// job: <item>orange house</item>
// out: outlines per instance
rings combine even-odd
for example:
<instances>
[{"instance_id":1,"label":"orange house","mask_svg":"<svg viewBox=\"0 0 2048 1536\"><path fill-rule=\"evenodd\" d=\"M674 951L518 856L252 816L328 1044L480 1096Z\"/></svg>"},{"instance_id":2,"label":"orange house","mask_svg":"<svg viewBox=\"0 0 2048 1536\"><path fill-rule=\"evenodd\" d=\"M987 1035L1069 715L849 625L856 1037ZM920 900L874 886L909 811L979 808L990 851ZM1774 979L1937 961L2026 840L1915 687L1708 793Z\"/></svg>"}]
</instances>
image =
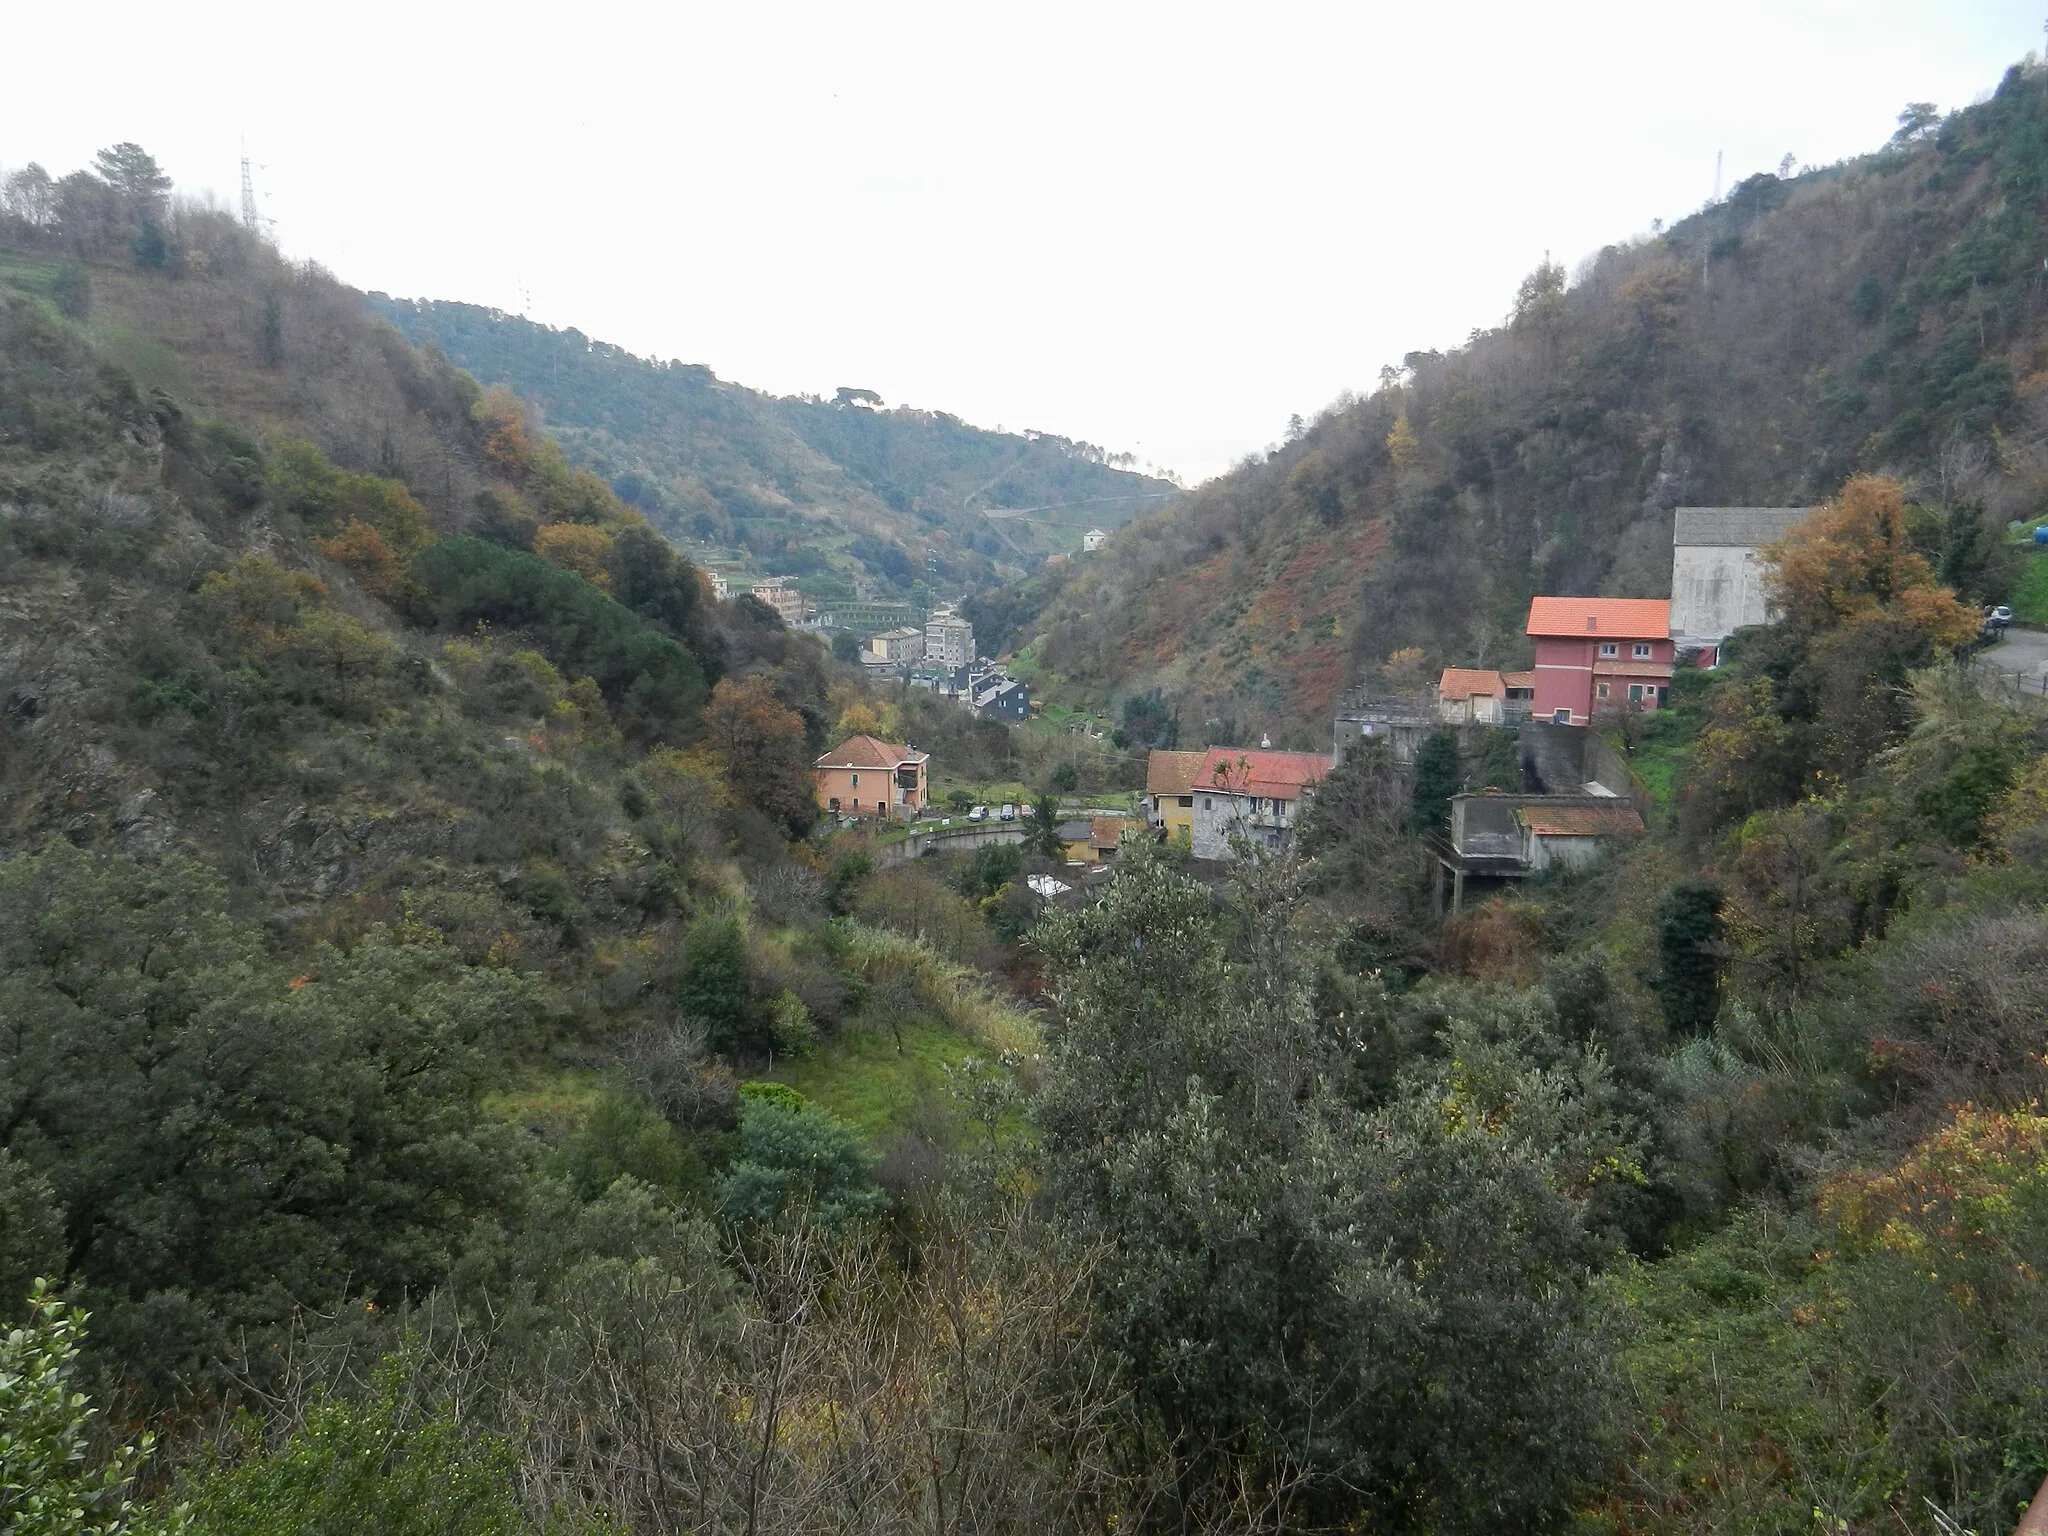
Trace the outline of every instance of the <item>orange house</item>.
<instances>
[{"instance_id":1,"label":"orange house","mask_svg":"<svg viewBox=\"0 0 2048 1536\"><path fill-rule=\"evenodd\" d=\"M913 819L928 805L928 754L864 734L852 736L814 763L814 788L818 807L830 814Z\"/></svg>"}]
</instances>

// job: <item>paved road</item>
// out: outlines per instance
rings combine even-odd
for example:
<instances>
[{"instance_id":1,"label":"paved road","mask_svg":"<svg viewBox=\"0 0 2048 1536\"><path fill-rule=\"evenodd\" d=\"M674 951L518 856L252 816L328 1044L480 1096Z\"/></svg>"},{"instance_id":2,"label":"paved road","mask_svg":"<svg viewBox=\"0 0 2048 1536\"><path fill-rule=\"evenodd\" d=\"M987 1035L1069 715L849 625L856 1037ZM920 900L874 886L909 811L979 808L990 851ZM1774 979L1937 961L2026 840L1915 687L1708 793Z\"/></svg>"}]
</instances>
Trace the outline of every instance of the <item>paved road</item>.
<instances>
[{"instance_id":1,"label":"paved road","mask_svg":"<svg viewBox=\"0 0 2048 1536\"><path fill-rule=\"evenodd\" d=\"M2014 629L2010 629L2001 643L1980 653L1973 660L1973 669L1986 698L2036 714L2048 714L2048 632Z\"/></svg>"},{"instance_id":2,"label":"paved road","mask_svg":"<svg viewBox=\"0 0 2048 1536\"><path fill-rule=\"evenodd\" d=\"M2010 677L2014 673L2020 673L2029 691L2040 686L2044 678L2048 678L2048 631L2015 629L2008 630L2002 642L1979 653L1976 659L1980 665Z\"/></svg>"}]
</instances>

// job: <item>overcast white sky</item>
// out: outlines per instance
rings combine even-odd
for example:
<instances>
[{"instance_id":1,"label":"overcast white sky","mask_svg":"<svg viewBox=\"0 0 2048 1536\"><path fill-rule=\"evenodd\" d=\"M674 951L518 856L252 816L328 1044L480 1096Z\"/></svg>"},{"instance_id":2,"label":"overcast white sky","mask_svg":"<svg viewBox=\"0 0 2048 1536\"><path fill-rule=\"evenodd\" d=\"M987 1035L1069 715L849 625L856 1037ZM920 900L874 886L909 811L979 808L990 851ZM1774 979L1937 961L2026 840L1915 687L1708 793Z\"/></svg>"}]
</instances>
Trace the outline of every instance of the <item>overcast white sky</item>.
<instances>
[{"instance_id":1,"label":"overcast white sky","mask_svg":"<svg viewBox=\"0 0 2048 1536\"><path fill-rule=\"evenodd\" d=\"M60 175L116 139L141 141L183 186L235 199L244 137L282 244L361 287L498 306L781 393L859 386L988 425L1043 428L1141 454L1194 480L1217 472L1413 348L1448 347L1504 314L1517 281L1549 251L1565 263L1703 203L1724 150L1726 185L1790 154L1816 165L1879 145L1907 100L1966 105L2041 39L2044 0L1526 4L893 4L435 5L122 4L17 6L5 25L11 64L0 100L0 166L37 160Z\"/></svg>"}]
</instances>

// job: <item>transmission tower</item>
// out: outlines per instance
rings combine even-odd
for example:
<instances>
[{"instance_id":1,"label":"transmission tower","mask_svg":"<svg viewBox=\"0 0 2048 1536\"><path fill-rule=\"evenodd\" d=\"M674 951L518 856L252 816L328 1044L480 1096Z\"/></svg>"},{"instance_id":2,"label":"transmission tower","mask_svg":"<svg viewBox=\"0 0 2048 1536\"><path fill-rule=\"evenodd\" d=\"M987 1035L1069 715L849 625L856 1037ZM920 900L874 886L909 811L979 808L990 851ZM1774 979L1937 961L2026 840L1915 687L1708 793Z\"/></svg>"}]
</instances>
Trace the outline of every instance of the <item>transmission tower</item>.
<instances>
[{"instance_id":1,"label":"transmission tower","mask_svg":"<svg viewBox=\"0 0 2048 1536\"><path fill-rule=\"evenodd\" d=\"M250 175L250 158L245 153L242 157L242 222L252 229L262 229L262 215L256 211L256 178Z\"/></svg>"}]
</instances>

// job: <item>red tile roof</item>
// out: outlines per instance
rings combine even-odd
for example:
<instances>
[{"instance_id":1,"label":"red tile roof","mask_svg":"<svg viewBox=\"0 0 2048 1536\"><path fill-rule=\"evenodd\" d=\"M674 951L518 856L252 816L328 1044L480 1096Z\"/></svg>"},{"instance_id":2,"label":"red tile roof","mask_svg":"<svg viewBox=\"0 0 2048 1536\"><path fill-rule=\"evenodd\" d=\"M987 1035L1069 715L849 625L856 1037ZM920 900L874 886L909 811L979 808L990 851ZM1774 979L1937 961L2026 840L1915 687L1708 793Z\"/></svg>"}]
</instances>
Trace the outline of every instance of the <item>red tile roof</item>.
<instances>
[{"instance_id":1,"label":"red tile roof","mask_svg":"<svg viewBox=\"0 0 2048 1536\"><path fill-rule=\"evenodd\" d=\"M1475 696L1499 698L1503 696L1504 682L1502 674L1494 670L1448 668L1442 673L1439 684L1439 697L1446 702L1460 702Z\"/></svg>"},{"instance_id":2,"label":"red tile roof","mask_svg":"<svg viewBox=\"0 0 2048 1536\"><path fill-rule=\"evenodd\" d=\"M891 744L871 735L861 734L849 738L831 751L816 760L814 767L820 769L843 768L894 768L902 764L926 761L929 755L902 745Z\"/></svg>"},{"instance_id":3,"label":"red tile roof","mask_svg":"<svg viewBox=\"0 0 2048 1536\"><path fill-rule=\"evenodd\" d=\"M1148 754L1145 793L1150 794L1184 794L1189 792L1206 756L1202 751L1169 751L1155 750Z\"/></svg>"},{"instance_id":4,"label":"red tile roof","mask_svg":"<svg viewBox=\"0 0 2048 1536\"><path fill-rule=\"evenodd\" d=\"M1669 636L1670 600L1563 597L1533 597L1526 632L1532 636L1617 639L1663 639Z\"/></svg>"},{"instance_id":5,"label":"red tile roof","mask_svg":"<svg viewBox=\"0 0 2048 1536\"><path fill-rule=\"evenodd\" d=\"M1505 672L1501 674L1502 684L1507 688L1533 689L1535 685L1535 672L1529 671Z\"/></svg>"},{"instance_id":6,"label":"red tile roof","mask_svg":"<svg viewBox=\"0 0 2048 1536\"><path fill-rule=\"evenodd\" d=\"M1129 818L1110 816L1096 816L1091 819L1090 845L1096 848L1113 848L1117 846L1125 830L1138 824Z\"/></svg>"},{"instance_id":7,"label":"red tile roof","mask_svg":"<svg viewBox=\"0 0 2048 1536\"><path fill-rule=\"evenodd\" d=\"M1641 835L1645 826L1636 810L1626 806L1604 807L1560 807L1524 807L1517 811L1517 819L1529 831L1537 836L1582 837Z\"/></svg>"},{"instance_id":8,"label":"red tile roof","mask_svg":"<svg viewBox=\"0 0 2048 1536\"><path fill-rule=\"evenodd\" d=\"M1195 788L1213 788L1235 794L1296 800L1303 786L1317 782L1331 770L1332 759L1322 754L1225 748L1212 748L1205 754L1194 783Z\"/></svg>"}]
</instances>

